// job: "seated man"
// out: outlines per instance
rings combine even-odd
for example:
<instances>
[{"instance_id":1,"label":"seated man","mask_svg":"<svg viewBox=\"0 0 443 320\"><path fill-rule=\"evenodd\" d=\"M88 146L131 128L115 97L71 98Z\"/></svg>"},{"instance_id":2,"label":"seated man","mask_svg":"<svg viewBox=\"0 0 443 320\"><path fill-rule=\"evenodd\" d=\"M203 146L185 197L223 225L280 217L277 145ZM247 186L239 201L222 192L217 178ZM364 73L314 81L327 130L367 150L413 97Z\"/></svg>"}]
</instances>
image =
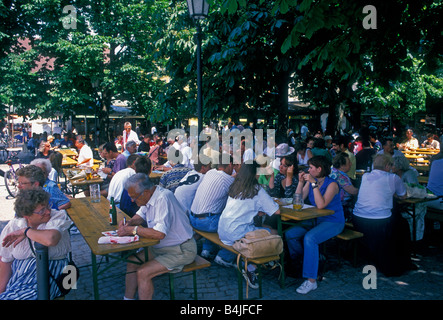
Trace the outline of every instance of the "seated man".
<instances>
[{"instance_id":1,"label":"seated man","mask_svg":"<svg viewBox=\"0 0 443 320\"><path fill-rule=\"evenodd\" d=\"M118 236L134 235L159 240L159 244L150 247L154 258L141 264L127 263L125 299L134 299L137 291L140 300L151 300L155 289L151 280L158 275L170 272L180 272L184 266L193 262L197 253L197 247L193 235L193 231L185 212L174 196L172 192L159 186L155 186L146 174L138 173L128 179L125 184L125 188L131 198L140 208L136 215L126 224L122 221L119 225ZM137 257L133 257L134 261L144 261L144 252L138 252ZM142 223L147 223L147 227L143 227Z\"/></svg>"},{"instance_id":2,"label":"seated man","mask_svg":"<svg viewBox=\"0 0 443 320\"><path fill-rule=\"evenodd\" d=\"M141 156L136 154L131 154L128 158L126 164L127 167L117 172L112 178L108 188L108 194L107 198L110 202L112 196L114 199L115 204L119 209L120 207L121 195L123 194L124 184L128 178L136 173L134 164L135 160Z\"/></svg>"},{"instance_id":3,"label":"seated man","mask_svg":"<svg viewBox=\"0 0 443 320\"><path fill-rule=\"evenodd\" d=\"M122 153L117 156L113 169L113 172L117 172L121 170L126 168L126 162L129 156L137 151L137 146L136 142L132 141L129 141L126 145L126 149Z\"/></svg>"},{"instance_id":4,"label":"seated man","mask_svg":"<svg viewBox=\"0 0 443 320\"><path fill-rule=\"evenodd\" d=\"M233 158L229 155L229 163L223 163L222 154L220 154L217 169L212 169L207 172L197 189L194 199L191 206L191 211L189 217L191 224L195 229L207 232L217 232L218 228L218 222L227 202L229 189L234 180L233 174ZM215 258L215 262L221 265L229 267L237 267L234 262L235 256L229 251L225 249L221 249ZM208 258L213 255L218 248L209 241L204 240L201 256Z\"/></svg>"},{"instance_id":5,"label":"seated man","mask_svg":"<svg viewBox=\"0 0 443 320\"><path fill-rule=\"evenodd\" d=\"M78 164L81 164L90 167L92 167L94 163L93 154L92 150L86 143L81 135L77 135L75 143L75 147L78 149L78 156L77 160Z\"/></svg>"},{"instance_id":6,"label":"seated man","mask_svg":"<svg viewBox=\"0 0 443 320\"><path fill-rule=\"evenodd\" d=\"M194 197L198 187L203 179L204 175L210 170L212 165L211 158L200 154L198 162L194 163L194 169L188 172L180 181L178 185L175 190L174 195L185 210L189 214Z\"/></svg>"},{"instance_id":7,"label":"seated man","mask_svg":"<svg viewBox=\"0 0 443 320\"><path fill-rule=\"evenodd\" d=\"M71 203L69 199L59 188L56 182L49 179L49 173L51 172L52 168L51 162L47 159L39 158L34 160L29 164L39 167L43 172L45 176L45 181L43 185L41 185L45 191L49 193L51 196L50 200L53 204L53 209L60 210L67 209L71 207Z\"/></svg>"},{"instance_id":8,"label":"seated man","mask_svg":"<svg viewBox=\"0 0 443 320\"><path fill-rule=\"evenodd\" d=\"M179 151L175 151L175 148L171 147L170 152L178 152L178 156L176 160L175 157L168 157L172 168L162 175L160 179L159 186L167 189L175 193L175 190L179 184L181 179L192 169L188 167L181 163L183 158L183 154Z\"/></svg>"}]
</instances>

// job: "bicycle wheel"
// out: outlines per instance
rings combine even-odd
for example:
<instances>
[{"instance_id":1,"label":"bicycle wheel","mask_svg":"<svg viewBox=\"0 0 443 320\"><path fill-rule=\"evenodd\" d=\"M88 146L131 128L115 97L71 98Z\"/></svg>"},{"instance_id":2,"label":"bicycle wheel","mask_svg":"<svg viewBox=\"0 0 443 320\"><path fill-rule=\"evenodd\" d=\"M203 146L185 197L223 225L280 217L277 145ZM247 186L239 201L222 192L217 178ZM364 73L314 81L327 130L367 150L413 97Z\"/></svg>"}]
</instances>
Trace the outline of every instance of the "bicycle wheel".
<instances>
[{"instance_id":1,"label":"bicycle wheel","mask_svg":"<svg viewBox=\"0 0 443 320\"><path fill-rule=\"evenodd\" d=\"M15 198L18 192L18 181L15 175L10 171L6 171L4 177L5 181L5 185L9 194L13 197Z\"/></svg>"}]
</instances>

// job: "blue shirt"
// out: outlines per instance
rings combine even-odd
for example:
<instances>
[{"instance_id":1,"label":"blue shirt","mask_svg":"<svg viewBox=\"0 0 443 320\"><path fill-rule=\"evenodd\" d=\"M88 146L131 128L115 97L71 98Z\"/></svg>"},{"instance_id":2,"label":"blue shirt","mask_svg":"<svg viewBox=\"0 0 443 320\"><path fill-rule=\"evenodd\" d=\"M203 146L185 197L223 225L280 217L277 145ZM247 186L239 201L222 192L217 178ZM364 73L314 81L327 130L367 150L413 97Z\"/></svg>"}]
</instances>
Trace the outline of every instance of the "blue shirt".
<instances>
[{"instance_id":1,"label":"blue shirt","mask_svg":"<svg viewBox=\"0 0 443 320\"><path fill-rule=\"evenodd\" d=\"M325 209L332 210L336 212L332 215L327 216L318 218L318 222L323 222L327 221L328 222L343 223L345 222L343 209L340 197L340 192L338 192L331 201L326 207ZM329 184L333 183L337 183L335 180L327 176L326 175L323 185L319 189L321 194L324 195ZM316 206L312 187L309 185L309 199L312 205Z\"/></svg>"},{"instance_id":2,"label":"blue shirt","mask_svg":"<svg viewBox=\"0 0 443 320\"><path fill-rule=\"evenodd\" d=\"M436 160L432 161L432 162L429 175L429 179L427 187L430 190L436 195L440 196L443 195L443 159L438 159L440 160Z\"/></svg>"},{"instance_id":3,"label":"blue shirt","mask_svg":"<svg viewBox=\"0 0 443 320\"><path fill-rule=\"evenodd\" d=\"M43 184L43 189L50 194L50 202L52 202L52 209L59 210L59 207L69 202L70 201L68 197L58 188L57 183L51 180L47 179L44 185Z\"/></svg>"}]
</instances>

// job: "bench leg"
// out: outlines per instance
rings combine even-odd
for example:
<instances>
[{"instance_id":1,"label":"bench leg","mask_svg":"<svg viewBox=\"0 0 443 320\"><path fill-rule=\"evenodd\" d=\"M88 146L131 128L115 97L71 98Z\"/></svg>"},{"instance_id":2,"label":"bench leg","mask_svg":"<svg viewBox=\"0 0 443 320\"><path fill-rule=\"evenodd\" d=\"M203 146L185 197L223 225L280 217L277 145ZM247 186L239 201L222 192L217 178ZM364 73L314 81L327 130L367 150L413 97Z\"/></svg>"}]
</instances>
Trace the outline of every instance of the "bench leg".
<instances>
[{"instance_id":1,"label":"bench leg","mask_svg":"<svg viewBox=\"0 0 443 320\"><path fill-rule=\"evenodd\" d=\"M174 275L171 273L168 274L169 278L169 282L170 296L170 300L175 300L174 285Z\"/></svg>"},{"instance_id":2,"label":"bench leg","mask_svg":"<svg viewBox=\"0 0 443 320\"><path fill-rule=\"evenodd\" d=\"M198 298L197 293L198 295L197 288L197 283L196 274L196 270L195 270L191 273L193 273L193 279L194 295L194 300L198 300Z\"/></svg>"}]
</instances>

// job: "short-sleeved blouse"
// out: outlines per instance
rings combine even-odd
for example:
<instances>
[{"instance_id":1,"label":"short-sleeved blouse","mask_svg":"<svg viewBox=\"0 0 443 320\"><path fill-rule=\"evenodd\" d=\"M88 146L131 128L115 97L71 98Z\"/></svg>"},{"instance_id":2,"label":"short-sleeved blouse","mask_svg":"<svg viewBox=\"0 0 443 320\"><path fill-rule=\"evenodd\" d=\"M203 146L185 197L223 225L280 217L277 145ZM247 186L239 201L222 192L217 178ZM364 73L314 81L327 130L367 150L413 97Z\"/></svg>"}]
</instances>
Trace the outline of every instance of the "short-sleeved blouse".
<instances>
[{"instance_id":1,"label":"short-sleeved blouse","mask_svg":"<svg viewBox=\"0 0 443 320\"><path fill-rule=\"evenodd\" d=\"M38 226L37 230L50 230L55 229L61 232L62 237L56 246L49 247L48 251L49 259L54 260L62 259L66 258L67 253L71 251L71 244L68 229L72 222L69 220L65 211L51 210L51 217L49 221ZM11 262L15 259L21 260L33 257L33 255L28 240L25 239L15 246L4 247L0 245L0 254L2 262L6 263ZM27 221L23 218L14 218L8 223L2 231L0 237L0 244L2 243L5 236L13 232L27 227Z\"/></svg>"}]
</instances>

